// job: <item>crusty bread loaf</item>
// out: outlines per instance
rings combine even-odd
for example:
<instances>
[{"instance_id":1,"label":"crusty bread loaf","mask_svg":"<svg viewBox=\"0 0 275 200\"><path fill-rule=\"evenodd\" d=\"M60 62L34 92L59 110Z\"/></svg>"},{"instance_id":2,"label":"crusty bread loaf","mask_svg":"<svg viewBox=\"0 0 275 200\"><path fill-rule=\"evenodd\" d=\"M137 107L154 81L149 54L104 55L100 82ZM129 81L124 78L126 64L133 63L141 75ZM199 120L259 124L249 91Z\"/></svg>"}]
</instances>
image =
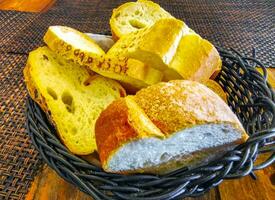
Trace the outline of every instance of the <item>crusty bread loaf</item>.
<instances>
[{"instance_id":1,"label":"crusty bread loaf","mask_svg":"<svg viewBox=\"0 0 275 200\"><path fill-rule=\"evenodd\" d=\"M119 54L124 56L128 58L133 58L141 61L147 64L151 67L161 70L165 70L172 59L176 51L180 41L183 35L190 33L188 26L181 21L176 19L162 19L157 21L153 26L139 30L130 34L126 35L118 40L114 45L107 53L109 55Z\"/></svg>"},{"instance_id":2,"label":"crusty bread loaf","mask_svg":"<svg viewBox=\"0 0 275 200\"><path fill-rule=\"evenodd\" d=\"M248 137L238 119L223 100L205 86L197 82L181 80L177 80L153 85L139 91L136 95L118 99L108 106L101 114L96 123L96 141L101 162L104 169L109 172L124 173L134 173L138 172L155 173L163 173L171 171L187 165L190 166L200 164L210 160L217 156L222 156L223 153L239 144L244 142Z\"/></svg>"},{"instance_id":3,"label":"crusty bread loaf","mask_svg":"<svg viewBox=\"0 0 275 200\"><path fill-rule=\"evenodd\" d=\"M173 18L171 15L157 4L151 1L145 0L139 0L136 2L128 2L123 4L117 8L113 10L113 13L110 19L110 25L113 37L116 40L125 35L140 29L151 26L152 25L157 21L160 19L165 18Z\"/></svg>"},{"instance_id":4,"label":"crusty bread loaf","mask_svg":"<svg viewBox=\"0 0 275 200\"><path fill-rule=\"evenodd\" d=\"M101 111L105 108L114 100L122 96L125 96L125 92L119 83L99 75L91 75L84 69L79 66L60 57L59 57L47 47L42 47L30 52L28 60L24 72L25 81L29 92L31 96L42 108L48 115L49 119L53 122L61 139L71 152L75 154L84 155L92 153L97 148L96 146L94 130L95 122Z\"/></svg>"},{"instance_id":5,"label":"crusty bread loaf","mask_svg":"<svg viewBox=\"0 0 275 200\"><path fill-rule=\"evenodd\" d=\"M44 37L44 40L51 50L64 57L65 59L70 60L103 76L117 80L121 82L130 92L134 92L140 89L159 82L162 80L163 74L159 71L153 68L147 67L149 66L137 60L125 58L125 57L109 55L105 55L104 51L89 37L85 34L71 28L60 26L53 26L49 28Z\"/></svg>"},{"instance_id":6,"label":"crusty bread loaf","mask_svg":"<svg viewBox=\"0 0 275 200\"><path fill-rule=\"evenodd\" d=\"M166 81L180 79L193 80L201 82L206 82L214 72L217 74L221 67L221 60L218 52L214 46L209 42L202 38L181 21L176 19L161 19L154 24L153 26L142 29L122 37L117 41L107 53L109 55L118 55L139 60L146 64L163 72L164 76L163 80Z\"/></svg>"}]
</instances>

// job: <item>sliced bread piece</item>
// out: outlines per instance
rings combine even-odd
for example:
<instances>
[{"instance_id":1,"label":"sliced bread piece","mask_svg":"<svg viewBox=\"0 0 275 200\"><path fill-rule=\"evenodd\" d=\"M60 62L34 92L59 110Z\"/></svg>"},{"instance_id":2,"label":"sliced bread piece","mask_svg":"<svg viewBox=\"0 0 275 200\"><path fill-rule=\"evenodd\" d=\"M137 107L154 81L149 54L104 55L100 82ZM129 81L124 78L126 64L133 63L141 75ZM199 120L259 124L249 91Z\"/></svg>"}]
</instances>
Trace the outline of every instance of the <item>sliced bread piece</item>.
<instances>
[{"instance_id":1,"label":"sliced bread piece","mask_svg":"<svg viewBox=\"0 0 275 200\"><path fill-rule=\"evenodd\" d=\"M182 21L175 19L161 19L152 26L144 29L139 30L130 34L126 35L117 41L114 45L107 53L109 55L119 54L128 58L133 58L141 61L145 63L151 67L155 68L159 70L166 70L176 51L182 36L190 33L190 29Z\"/></svg>"},{"instance_id":2,"label":"sliced bread piece","mask_svg":"<svg viewBox=\"0 0 275 200\"><path fill-rule=\"evenodd\" d=\"M135 59L127 58L118 56L106 55L103 59L95 62L91 64L83 65L102 75L119 81L125 88L129 93L134 93L140 89L144 88L150 85L152 85L161 81L163 77L163 73L156 69L152 68L140 61Z\"/></svg>"},{"instance_id":3,"label":"sliced bread piece","mask_svg":"<svg viewBox=\"0 0 275 200\"><path fill-rule=\"evenodd\" d=\"M92 38L87 35L82 33L75 29L69 27L63 26L50 26L44 36L44 41L51 50L63 56L66 56L67 59L73 59L77 58L79 61L83 60L86 55L86 52L88 52L90 57L94 58L98 58L106 54L105 53L100 47Z\"/></svg>"},{"instance_id":4,"label":"sliced bread piece","mask_svg":"<svg viewBox=\"0 0 275 200\"><path fill-rule=\"evenodd\" d=\"M97 149L95 138L94 129L95 123L101 111L107 107L111 102L120 97L125 95L125 91L117 82L99 75L95 75L91 76L87 71L79 66L60 57L59 57L47 47L42 47L30 52L27 64L24 70L24 75L27 88L31 96L41 107L48 115L49 119L53 122L61 139L71 152L75 154L84 155L90 154Z\"/></svg>"},{"instance_id":5,"label":"sliced bread piece","mask_svg":"<svg viewBox=\"0 0 275 200\"><path fill-rule=\"evenodd\" d=\"M135 31L143 28L152 26L154 23L160 19L167 18L173 18L173 16L166 11L157 4L151 1L145 0L139 0L136 2L128 2L123 4L117 8L113 10L113 13L110 19L110 25L113 37L116 40L125 35Z\"/></svg>"},{"instance_id":6,"label":"sliced bread piece","mask_svg":"<svg viewBox=\"0 0 275 200\"><path fill-rule=\"evenodd\" d=\"M135 96L118 99L108 106L100 115L96 123L96 140L99 154L103 169L109 172L122 173L152 173L161 174L175 170L184 166L189 166L199 165L209 161L218 156L222 156L225 152L246 141L248 137L238 119L225 102L207 87L197 82L182 80L178 80L165 83L164 82L153 85L139 91Z\"/></svg>"},{"instance_id":7,"label":"sliced bread piece","mask_svg":"<svg viewBox=\"0 0 275 200\"><path fill-rule=\"evenodd\" d=\"M208 41L202 38L181 21L176 19L161 19L154 24L153 26L142 29L122 37L117 41L107 53L109 55L119 55L139 60L146 64L163 72L164 76L163 80L166 81L178 79L182 79L193 80L201 82L207 81L214 73L217 74L221 68L221 60L218 52L214 46Z\"/></svg>"},{"instance_id":8,"label":"sliced bread piece","mask_svg":"<svg viewBox=\"0 0 275 200\"><path fill-rule=\"evenodd\" d=\"M165 81L177 79L179 74L183 79L196 81L204 83L210 78L213 73L218 73L221 69L222 63L218 52L214 46L208 41L202 38L196 34L190 34L182 37L176 52L166 71L164 71L164 79Z\"/></svg>"},{"instance_id":9,"label":"sliced bread piece","mask_svg":"<svg viewBox=\"0 0 275 200\"><path fill-rule=\"evenodd\" d=\"M101 75L117 80L124 84L130 92L134 92L142 88L159 82L163 79L163 73L155 69L149 67L145 64L137 60L125 58L120 56L106 55L94 41L89 37L85 34L71 28L64 27L60 26L53 26L55 27L50 27L44 37L44 41L49 47L51 49L58 54L64 57L65 59L70 60Z\"/></svg>"}]
</instances>

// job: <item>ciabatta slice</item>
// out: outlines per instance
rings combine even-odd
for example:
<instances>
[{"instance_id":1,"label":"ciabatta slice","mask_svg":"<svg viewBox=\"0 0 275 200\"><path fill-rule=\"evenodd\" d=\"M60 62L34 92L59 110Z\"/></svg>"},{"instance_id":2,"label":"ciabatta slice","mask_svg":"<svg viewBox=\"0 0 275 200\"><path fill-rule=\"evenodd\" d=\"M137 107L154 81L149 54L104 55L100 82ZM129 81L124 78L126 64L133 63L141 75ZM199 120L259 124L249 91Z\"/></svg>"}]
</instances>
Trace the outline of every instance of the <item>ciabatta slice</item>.
<instances>
[{"instance_id":1,"label":"ciabatta slice","mask_svg":"<svg viewBox=\"0 0 275 200\"><path fill-rule=\"evenodd\" d=\"M42 47L30 52L28 60L24 72L25 81L29 92L31 96L42 108L48 115L49 118L53 123L61 139L71 152L75 154L84 155L90 154L97 149L95 138L95 123L101 111L107 107L111 102L120 97L125 95L125 91L117 82L99 75L91 75L83 68L58 56L47 47Z\"/></svg>"},{"instance_id":2,"label":"ciabatta slice","mask_svg":"<svg viewBox=\"0 0 275 200\"><path fill-rule=\"evenodd\" d=\"M135 31L143 28L152 26L154 23L160 19L167 18L173 18L171 15L157 4L151 1L145 0L139 0L136 2L128 2L123 4L117 8L113 10L113 13L110 19L110 25L113 37L116 40L123 36Z\"/></svg>"}]
</instances>

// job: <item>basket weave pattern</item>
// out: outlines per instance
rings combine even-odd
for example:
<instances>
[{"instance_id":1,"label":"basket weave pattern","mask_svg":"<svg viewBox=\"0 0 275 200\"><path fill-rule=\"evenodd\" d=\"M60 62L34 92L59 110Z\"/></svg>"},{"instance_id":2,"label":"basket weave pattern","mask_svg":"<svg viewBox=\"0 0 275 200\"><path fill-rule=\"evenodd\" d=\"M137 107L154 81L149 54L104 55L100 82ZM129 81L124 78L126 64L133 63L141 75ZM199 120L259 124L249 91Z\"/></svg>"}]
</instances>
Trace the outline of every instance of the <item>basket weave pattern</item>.
<instances>
[{"instance_id":1,"label":"basket weave pattern","mask_svg":"<svg viewBox=\"0 0 275 200\"><path fill-rule=\"evenodd\" d=\"M237 178L248 175L254 176L253 171L261 169L271 164L275 161L275 95L270 86L266 81L266 69L259 61L252 57L245 57L234 50L228 51L219 49L223 62L223 68L217 80L226 92L228 96L229 105L241 121L250 136L247 142L237 147L222 157L205 165L191 169L187 168L183 168L168 174L160 176L145 174L138 174L130 176L107 173L100 168L91 164L69 152L66 147L61 144L53 128L48 122L45 115L37 105L30 99L28 100L27 121L27 129L31 136L33 142L43 158L61 177L75 185L95 199L128 199L159 200L176 199L191 196L189 197L201 195L213 187L217 186L225 179L230 179ZM260 153L272 153L266 161L256 165L254 163ZM255 65L261 66L264 72L264 77L254 69Z\"/></svg>"}]
</instances>

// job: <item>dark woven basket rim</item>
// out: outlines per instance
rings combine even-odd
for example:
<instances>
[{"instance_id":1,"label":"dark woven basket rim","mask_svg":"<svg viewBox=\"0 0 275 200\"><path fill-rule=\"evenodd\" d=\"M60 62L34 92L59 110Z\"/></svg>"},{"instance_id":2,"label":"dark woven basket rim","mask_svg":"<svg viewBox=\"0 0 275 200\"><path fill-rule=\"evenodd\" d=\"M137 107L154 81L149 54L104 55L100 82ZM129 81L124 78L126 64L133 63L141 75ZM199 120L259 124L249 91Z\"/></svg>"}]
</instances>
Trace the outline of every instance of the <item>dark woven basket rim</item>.
<instances>
[{"instance_id":1,"label":"dark woven basket rim","mask_svg":"<svg viewBox=\"0 0 275 200\"><path fill-rule=\"evenodd\" d=\"M27 131L31 138L33 143L45 162L59 174L62 178L75 185L81 190L96 199L139 199L145 200L178 199L186 197L190 197L199 196L218 185L225 179L233 179L249 175L256 179L253 171L262 169L274 163L275 159L275 95L271 87L267 81L267 74L265 66L255 58L256 54L254 49L252 58L245 56L233 49L229 51L219 48L218 49L223 61L223 66L222 71L217 78L218 83L221 85L228 95L228 101L230 106L243 124L246 130L250 136L246 143L237 146L234 150L230 151L223 156L207 164L193 168L183 168L162 176L147 174L123 175L107 173L100 168L70 153L66 147L62 144L56 135L54 129L49 123L45 115L38 105L30 98L27 99ZM265 153L271 154L265 161L255 165L255 161L259 155ZM263 74L262 76L255 68L256 65L262 68Z\"/></svg>"}]
</instances>

